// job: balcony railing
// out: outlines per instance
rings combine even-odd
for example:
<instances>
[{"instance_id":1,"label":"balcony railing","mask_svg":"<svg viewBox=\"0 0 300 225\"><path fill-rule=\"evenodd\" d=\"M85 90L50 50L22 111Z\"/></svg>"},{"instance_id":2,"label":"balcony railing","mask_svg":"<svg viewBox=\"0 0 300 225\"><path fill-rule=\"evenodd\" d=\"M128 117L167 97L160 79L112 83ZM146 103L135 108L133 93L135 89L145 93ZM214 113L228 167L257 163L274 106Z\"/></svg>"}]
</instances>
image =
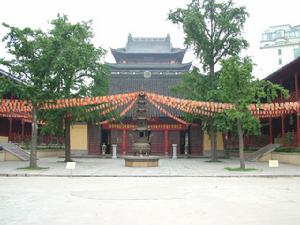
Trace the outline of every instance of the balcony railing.
<instances>
[{"instance_id":1,"label":"balcony railing","mask_svg":"<svg viewBox=\"0 0 300 225\"><path fill-rule=\"evenodd\" d=\"M44 145L54 144L63 145L64 143L64 138L62 137L57 137L49 135L40 135L42 136L38 136L38 144L46 144ZM23 143L21 142L27 143L31 142L31 134L24 134L23 136L19 133L12 133L9 137L9 141L16 143Z\"/></svg>"}]
</instances>

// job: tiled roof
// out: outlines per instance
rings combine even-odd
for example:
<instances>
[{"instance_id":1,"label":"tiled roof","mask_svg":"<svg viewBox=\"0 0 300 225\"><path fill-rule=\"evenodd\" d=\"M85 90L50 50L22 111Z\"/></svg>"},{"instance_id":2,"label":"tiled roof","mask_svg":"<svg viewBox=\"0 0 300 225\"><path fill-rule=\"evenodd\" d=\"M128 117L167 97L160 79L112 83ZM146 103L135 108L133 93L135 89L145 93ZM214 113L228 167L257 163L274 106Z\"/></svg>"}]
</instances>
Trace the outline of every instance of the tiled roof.
<instances>
[{"instance_id":1,"label":"tiled roof","mask_svg":"<svg viewBox=\"0 0 300 225\"><path fill-rule=\"evenodd\" d=\"M143 44L138 45L133 48L119 48L115 49L111 48L112 53L113 55L118 54L185 54L186 50L186 49L177 48L173 48L167 49L168 48L159 47L155 44L147 43L147 46L146 44L142 45Z\"/></svg>"},{"instance_id":2,"label":"tiled roof","mask_svg":"<svg viewBox=\"0 0 300 225\"><path fill-rule=\"evenodd\" d=\"M23 83L26 83L15 76L1 69L0 70L0 76L3 76L15 81Z\"/></svg>"},{"instance_id":3,"label":"tiled roof","mask_svg":"<svg viewBox=\"0 0 300 225\"><path fill-rule=\"evenodd\" d=\"M132 37L129 33L128 37L128 41L127 42L125 51L128 52L137 53L142 52L140 53L152 52L150 53L157 52L162 52L160 53L167 52L171 52L172 46L170 40L170 36L168 35L167 37L161 38L141 37Z\"/></svg>"},{"instance_id":4,"label":"tiled roof","mask_svg":"<svg viewBox=\"0 0 300 225\"><path fill-rule=\"evenodd\" d=\"M276 71L264 78L264 80L268 80L279 83L281 79L282 80L286 80L294 76L295 72L298 72L299 75L300 71L300 56L289 63L285 65Z\"/></svg>"},{"instance_id":5,"label":"tiled roof","mask_svg":"<svg viewBox=\"0 0 300 225\"><path fill-rule=\"evenodd\" d=\"M142 54L149 53L169 53L180 52L184 51L185 53L185 49L175 48L173 48L171 42L169 33L166 37L134 37L130 34L129 33L125 49L124 48L112 49L112 51L114 51L126 53L144 53Z\"/></svg>"}]
</instances>

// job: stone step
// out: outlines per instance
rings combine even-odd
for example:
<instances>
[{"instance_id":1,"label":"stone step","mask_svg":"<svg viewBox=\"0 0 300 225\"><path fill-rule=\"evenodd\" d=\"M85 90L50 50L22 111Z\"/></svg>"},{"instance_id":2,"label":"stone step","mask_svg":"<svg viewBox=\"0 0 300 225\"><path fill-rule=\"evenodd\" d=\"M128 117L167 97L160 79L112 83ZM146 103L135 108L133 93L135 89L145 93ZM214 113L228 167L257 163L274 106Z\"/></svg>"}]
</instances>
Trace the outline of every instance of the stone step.
<instances>
[{"instance_id":1,"label":"stone step","mask_svg":"<svg viewBox=\"0 0 300 225\"><path fill-rule=\"evenodd\" d=\"M265 154L269 153L275 150L280 147L280 144L269 144L252 153L246 158L246 161L253 162L257 161L260 158Z\"/></svg>"},{"instance_id":2,"label":"stone step","mask_svg":"<svg viewBox=\"0 0 300 225\"><path fill-rule=\"evenodd\" d=\"M29 153L28 153L21 148L19 146L12 143L1 143L2 148L6 151L9 152L17 157L22 160L25 161L29 160L30 156Z\"/></svg>"}]
</instances>

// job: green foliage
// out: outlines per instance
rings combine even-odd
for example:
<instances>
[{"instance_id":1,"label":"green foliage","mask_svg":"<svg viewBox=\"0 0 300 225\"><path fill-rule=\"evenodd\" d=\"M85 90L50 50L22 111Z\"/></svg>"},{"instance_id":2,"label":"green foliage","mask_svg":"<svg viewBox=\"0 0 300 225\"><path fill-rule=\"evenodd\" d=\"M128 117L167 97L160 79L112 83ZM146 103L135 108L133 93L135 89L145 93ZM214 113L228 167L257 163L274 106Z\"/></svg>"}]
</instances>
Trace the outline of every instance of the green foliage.
<instances>
[{"instance_id":1,"label":"green foliage","mask_svg":"<svg viewBox=\"0 0 300 225\"><path fill-rule=\"evenodd\" d=\"M245 170L244 149L244 133L253 133L258 134L260 126L259 119L254 117L248 107L251 104L260 104L261 102L266 100L271 101L277 97L278 93L284 93L286 96L286 91L281 86L272 84L271 82L263 81L253 78L252 71L253 64L251 59L249 58L240 59L237 55L228 59L221 61L222 69L219 81L220 96L224 102L233 104L234 108L230 110L226 110L225 113L229 121L232 125L233 128L236 124L236 127L239 139L240 169Z\"/></svg>"},{"instance_id":2,"label":"green foliage","mask_svg":"<svg viewBox=\"0 0 300 225\"><path fill-rule=\"evenodd\" d=\"M251 104L260 104L265 101L271 102L273 100L281 93L287 97L288 93L287 91L279 85L263 80L256 79L252 74L253 63L250 58L241 59L236 56L221 61L222 68L219 80L219 92L222 102L232 103L235 107L235 109L226 111L225 113L228 119L234 124L237 119L241 121L244 132L254 134L258 134L260 127L258 118L254 117L247 107Z\"/></svg>"},{"instance_id":3,"label":"green foliage","mask_svg":"<svg viewBox=\"0 0 300 225\"><path fill-rule=\"evenodd\" d=\"M242 172L246 172L255 171L258 169L252 168L235 168L228 167L224 168L225 170L229 171Z\"/></svg>"},{"instance_id":4,"label":"green foliage","mask_svg":"<svg viewBox=\"0 0 300 225\"><path fill-rule=\"evenodd\" d=\"M292 147L281 147L277 149L276 148L275 152L279 152L294 153L300 153L300 148Z\"/></svg>"},{"instance_id":5,"label":"green foliage","mask_svg":"<svg viewBox=\"0 0 300 225\"><path fill-rule=\"evenodd\" d=\"M199 101L216 101L218 98L216 91L217 85L218 76L208 76L200 72L198 68L194 67L192 71L184 73L181 76L181 82L176 86L171 89L174 93L188 99Z\"/></svg>"},{"instance_id":6,"label":"green foliage","mask_svg":"<svg viewBox=\"0 0 300 225\"><path fill-rule=\"evenodd\" d=\"M108 69L105 65L101 64L101 60L106 51L100 47L96 48L91 41L93 37L93 31L91 27L92 23L90 22L82 22L73 24L69 22L68 17L64 15L58 15L57 18L51 21L53 28L48 33L49 43L51 51L56 56L52 63L51 69L58 79L55 87L56 99L63 98L72 98L90 96L99 96L106 95L108 91L108 80L110 71ZM95 111L87 113L87 109L92 106L86 106L84 107L76 107L64 109L54 110L50 112L43 112L43 118L47 121L47 125L43 128L45 132L53 132L62 134L63 119L67 114L71 114L74 121L90 121L97 122L104 118L99 116L99 111Z\"/></svg>"},{"instance_id":7,"label":"green foliage","mask_svg":"<svg viewBox=\"0 0 300 225\"><path fill-rule=\"evenodd\" d=\"M109 67L108 69L107 65L100 65L89 87L89 96L103 96L108 94L108 89L109 85L108 84L110 72Z\"/></svg>"},{"instance_id":8,"label":"green foliage","mask_svg":"<svg viewBox=\"0 0 300 225\"><path fill-rule=\"evenodd\" d=\"M168 19L172 21L173 23L182 25L185 33L185 44L190 47L192 47L196 55L200 60L205 71L209 69L210 74L214 74L211 68L224 57L229 56L238 55L242 49L247 47L248 45L247 41L242 36L242 31L248 14L245 9L245 7L238 7L230 0L229 1L217 2L214 0L192 0L192 2L186 6L188 8L178 8L169 12Z\"/></svg>"},{"instance_id":9,"label":"green foliage","mask_svg":"<svg viewBox=\"0 0 300 225\"><path fill-rule=\"evenodd\" d=\"M33 121L32 150L30 159L30 166L35 168L36 164L35 154L37 141L37 120L36 113L42 120L46 121L46 126L43 127L43 132L45 132L57 135L63 133L63 120L65 121L66 153L66 158L69 162L70 154L70 114L74 120L83 120L98 117L98 121L101 120L99 112L86 113L87 107L77 108L76 107L56 110L49 112L40 109L42 104L47 101L55 101L62 98L74 98L107 93L107 80L109 72L101 63L101 59L105 53L104 49L95 47L92 43L93 33L91 26L91 22L81 22L73 24L68 21L68 17L64 15L58 15L57 18L51 21L53 28L46 32L29 28L21 29L4 24L3 25L9 29L8 33L3 39L9 52L12 56L11 60L0 59L0 63L8 67L9 71L17 76L20 82L16 81L4 80L0 84L0 94L2 95L6 92L16 93L19 98L31 100L33 105Z\"/></svg>"},{"instance_id":10,"label":"green foliage","mask_svg":"<svg viewBox=\"0 0 300 225\"><path fill-rule=\"evenodd\" d=\"M276 138L275 140L277 139L278 142L277 143L289 146L294 145L292 144L296 143L296 139L295 134L294 132L288 132L286 133L285 133L283 137Z\"/></svg>"},{"instance_id":11,"label":"green foliage","mask_svg":"<svg viewBox=\"0 0 300 225\"><path fill-rule=\"evenodd\" d=\"M57 90L60 96L65 98L74 97L79 97L87 94L88 86L88 78L93 80L96 76L99 81L99 77L104 71L100 62L101 58L106 52L101 48L96 48L91 42L93 35L91 26L91 22L83 22L72 24L69 22L67 16L62 16L58 15L58 17L50 22L54 26L49 32L49 38L51 43L52 49L56 56L54 61L52 62L53 70L60 79L57 85Z\"/></svg>"},{"instance_id":12,"label":"green foliage","mask_svg":"<svg viewBox=\"0 0 300 225\"><path fill-rule=\"evenodd\" d=\"M27 166L29 167L21 167L16 169L19 170L40 170L49 169L49 167L41 167L37 166L33 167Z\"/></svg>"},{"instance_id":13,"label":"green foliage","mask_svg":"<svg viewBox=\"0 0 300 225\"><path fill-rule=\"evenodd\" d=\"M11 55L11 60L0 58L0 64L6 66L11 73L13 73L20 82L13 81L3 78L0 83L0 94L2 95L9 92L20 98L24 99L31 100L33 104L37 105L43 102L51 96L55 96L54 88L56 82L53 76L50 66L52 60L55 56L50 54L48 51L48 39L44 37L47 35L40 30L35 30L28 28L20 29L4 23L3 26L10 30L7 33L2 40L6 43L6 47Z\"/></svg>"},{"instance_id":14,"label":"green foliage","mask_svg":"<svg viewBox=\"0 0 300 225\"><path fill-rule=\"evenodd\" d=\"M201 75L196 71L192 71L190 74L183 77L181 91L184 95L183 96L197 100L215 101L220 102L217 86L217 81L218 77L215 77L215 65L222 59L228 56L238 55L240 51L248 46L248 42L242 37L242 31L248 14L244 7L237 7L231 0L227 1L217 2L214 0L194 0L185 8L178 8L169 12L168 19L175 24L182 25L185 35L185 43L188 47L192 48L195 54L199 59L204 71L211 75L208 77ZM204 129L208 131L210 136L212 149L212 159L215 160L216 154L216 131L225 129L227 125L227 116L215 114L211 117L200 117ZM198 117L193 118L198 120Z\"/></svg>"},{"instance_id":15,"label":"green foliage","mask_svg":"<svg viewBox=\"0 0 300 225\"><path fill-rule=\"evenodd\" d=\"M172 88L172 92L187 99L199 101L219 102L220 98L218 84L219 75L217 72L216 76L208 76L201 73L198 68L194 67L192 71L182 74L180 83ZM214 114L212 119L211 117L185 113L184 115L185 119L189 122L194 122L201 121L202 127L204 130L208 131L211 125L215 130L225 131L229 126L226 115L222 113Z\"/></svg>"}]
</instances>

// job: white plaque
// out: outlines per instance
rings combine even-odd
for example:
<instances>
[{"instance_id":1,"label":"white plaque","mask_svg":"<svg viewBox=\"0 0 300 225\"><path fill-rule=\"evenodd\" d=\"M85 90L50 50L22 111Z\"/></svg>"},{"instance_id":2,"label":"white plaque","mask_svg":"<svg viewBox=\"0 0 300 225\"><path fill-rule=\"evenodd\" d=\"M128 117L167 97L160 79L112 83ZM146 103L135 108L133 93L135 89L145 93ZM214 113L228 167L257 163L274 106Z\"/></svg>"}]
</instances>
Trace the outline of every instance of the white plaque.
<instances>
[{"instance_id":1,"label":"white plaque","mask_svg":"<svg viewBox=\"0 0 300 225\"><path fill-rule=\"evenodd\" d=\"M269 160L269 167L279 167L279 161L277 160Z\"/></svg>"},{"instance_id":2,"label":"white plaque","mask_svg":"<svg viewBox=\"0 0 300 225\"><path fill-rule=\"evenodd\" d=\"M71 169L71 170L75 169L76 166L76 162L67 162L66 167L66 169Z\"/></svg>"}]
</instances>

